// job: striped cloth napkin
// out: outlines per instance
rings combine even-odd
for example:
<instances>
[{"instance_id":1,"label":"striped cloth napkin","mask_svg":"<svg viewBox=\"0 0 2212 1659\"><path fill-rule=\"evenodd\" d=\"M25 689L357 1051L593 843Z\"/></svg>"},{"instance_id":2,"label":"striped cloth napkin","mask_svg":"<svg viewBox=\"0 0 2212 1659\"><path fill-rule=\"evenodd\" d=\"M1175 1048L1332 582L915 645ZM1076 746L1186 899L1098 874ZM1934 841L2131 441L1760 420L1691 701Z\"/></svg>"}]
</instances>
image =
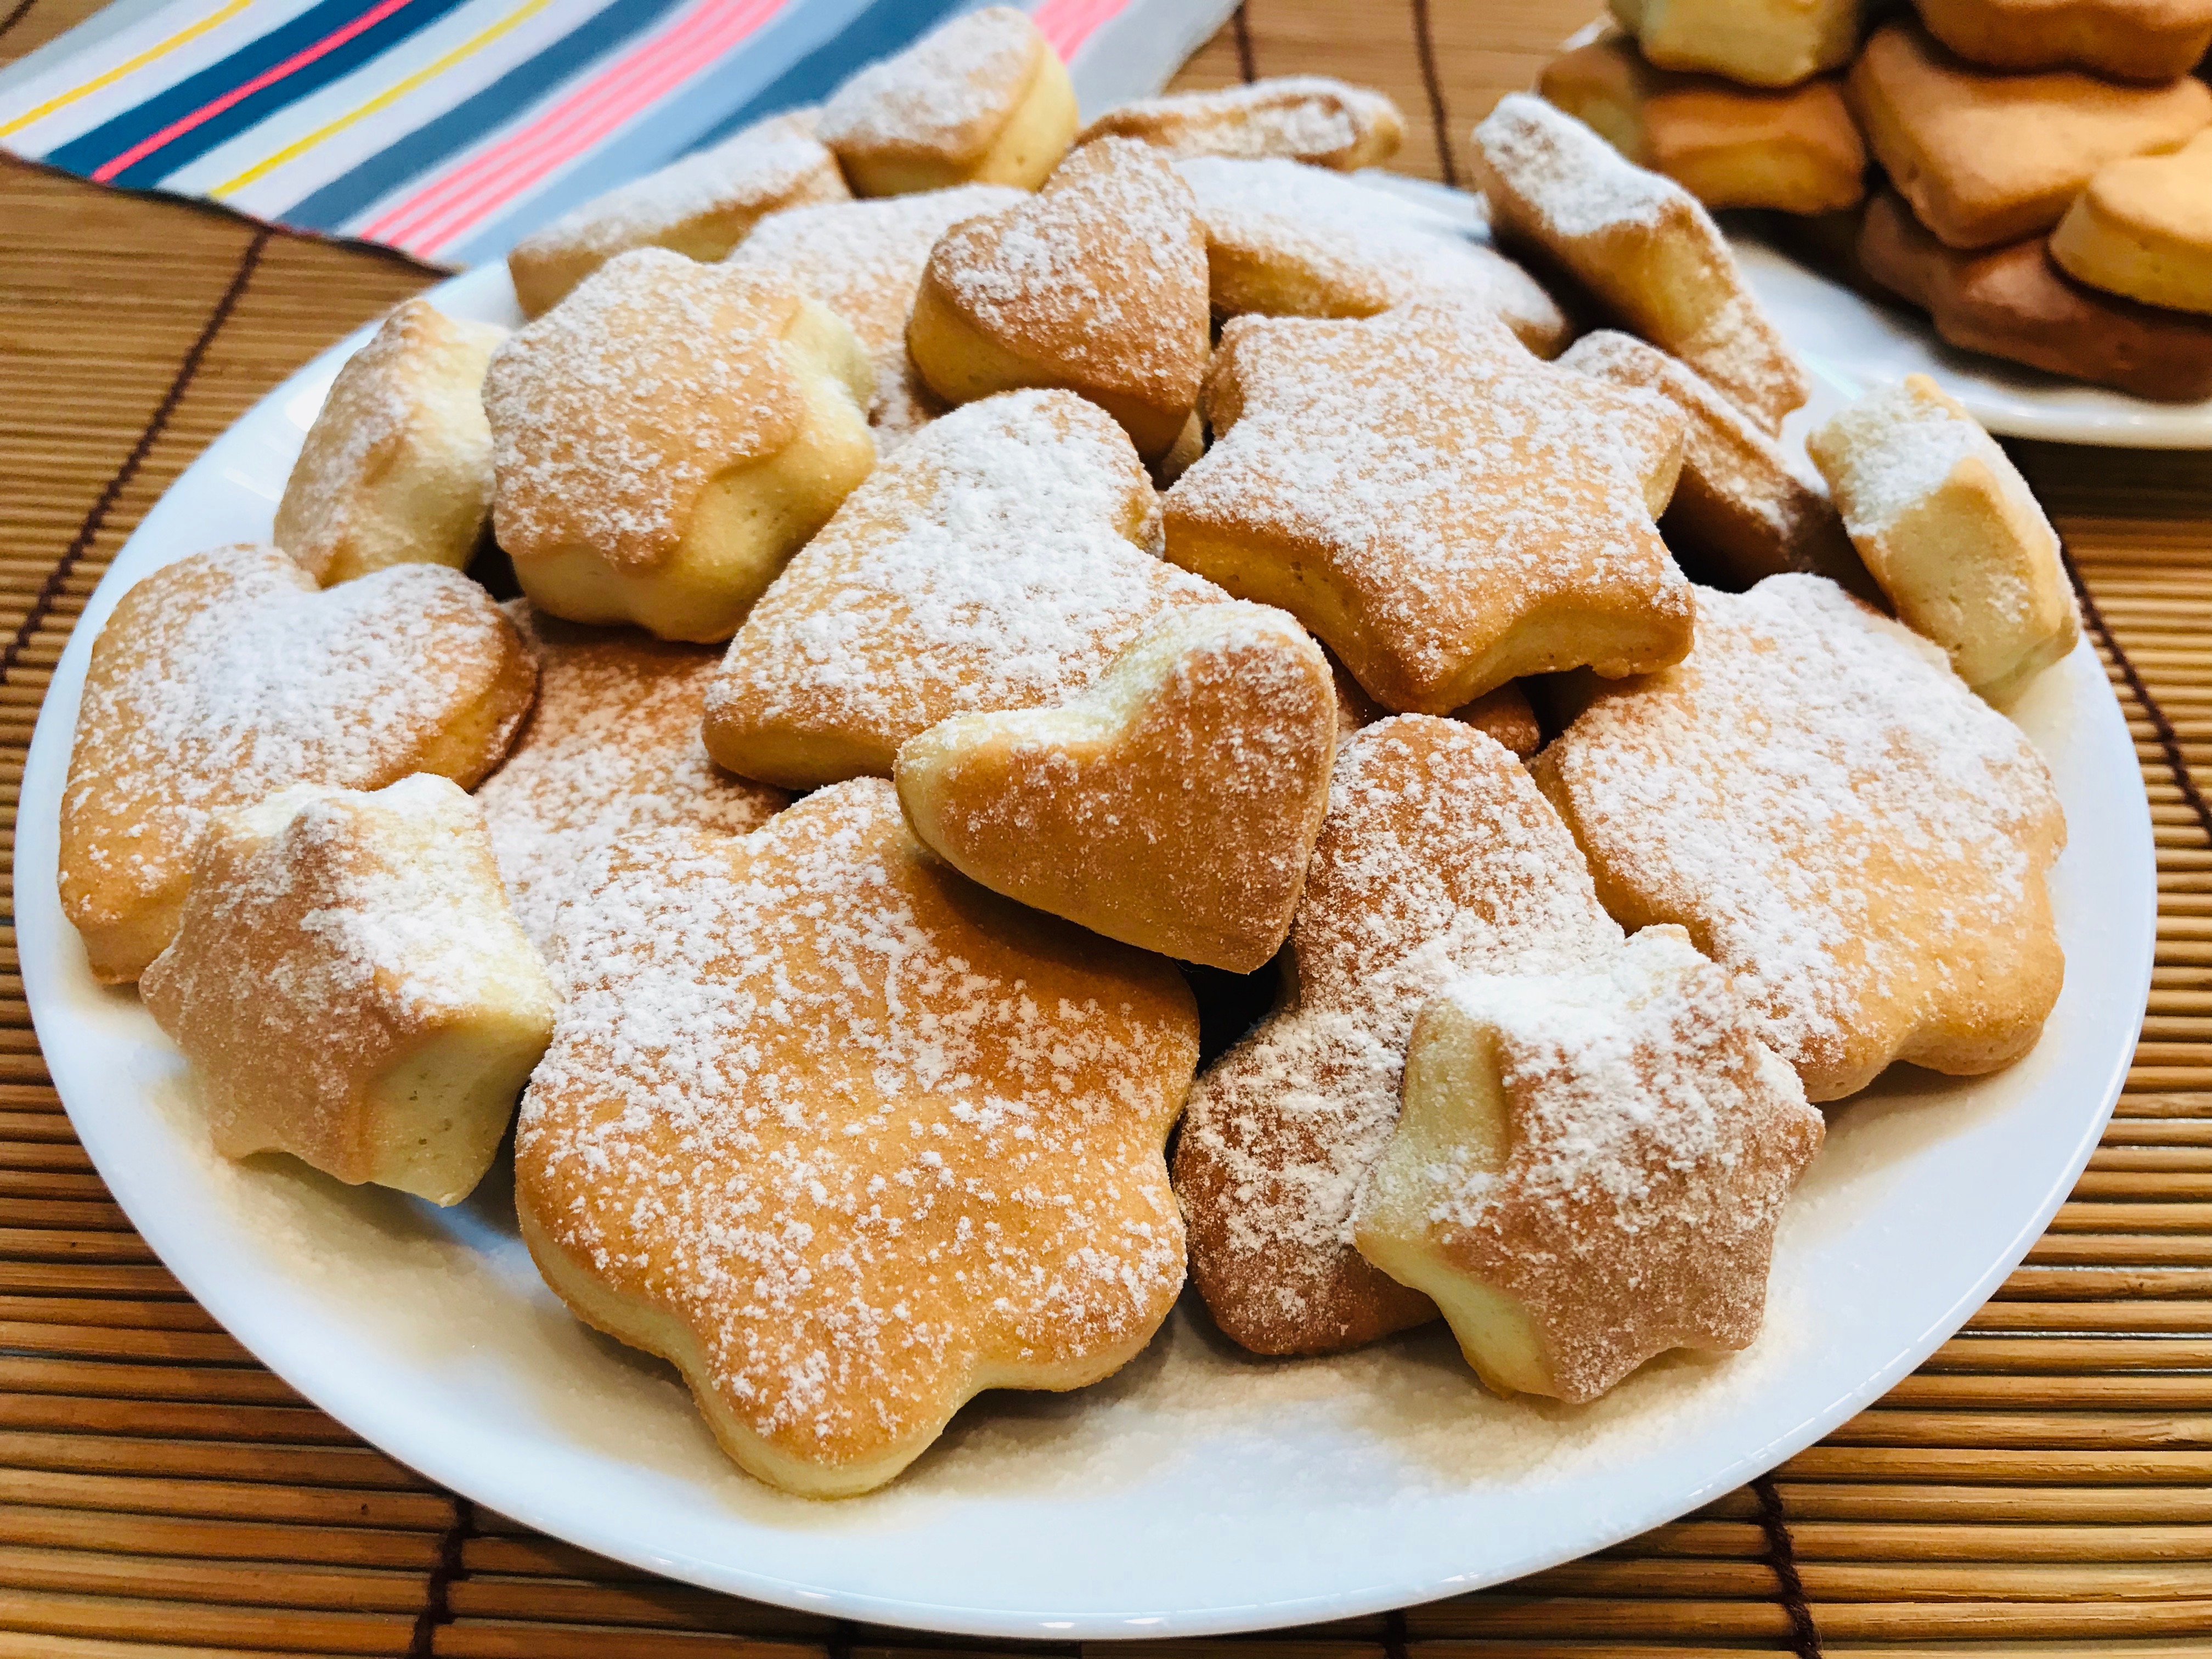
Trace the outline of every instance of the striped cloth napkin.
<instances>
[{"instance_id":1,"label":"striped cloth napkin","mask_svg":"<svg viewBox=\"0 0 2212 1659\"><path fill-rule=\"evenodd\" d=\"M855 70L984 0L117 0L84 24L0 73L0 148L97 181L210 200L297 229L383 244L436 264L465 265L497 256L532 228L609 188L780 110L818 101ZM1233 9L1234 0L1030 0L1030 14L1066 60L1086 112L1155 90Z\"/></svg>"}]
</instances>

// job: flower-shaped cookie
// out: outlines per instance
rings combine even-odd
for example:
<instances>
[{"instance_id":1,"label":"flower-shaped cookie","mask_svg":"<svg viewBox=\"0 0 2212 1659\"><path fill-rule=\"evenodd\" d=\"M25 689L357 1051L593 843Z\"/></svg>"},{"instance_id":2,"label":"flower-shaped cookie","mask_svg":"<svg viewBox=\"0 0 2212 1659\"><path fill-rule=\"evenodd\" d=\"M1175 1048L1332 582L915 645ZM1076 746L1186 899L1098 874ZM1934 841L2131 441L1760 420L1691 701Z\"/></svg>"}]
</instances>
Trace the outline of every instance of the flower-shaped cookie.
<instances>
[{"instance_id":1,"label":"flower-shaped cookie","mask_svg":"<svg viewBox=\"0 0 2212 1659\"><path fill-rule=\"evenodd\" d=\"M468 1195L490 1165L522 1087L552 1035L553 994L539 960L508 909L479 810L447 779L416 774L371 794L302 784L216 817L203 838L177 936L141 981L146 1006L191 1063L218 1151L234 1158L280 1150L349 1183L376 1182L448 1206Z\"/></svg>"},{"instance_id":2,"label":"flower-shaped cookie","mask_svg":"<svg viewBox=\"0 0 2212 1659\"><path fill-rule=\"evenodd\" d=\"M1481 975L1455 981L1421 1013L1407 1053L1399 1124L1360 1195L1355 1238L1367 1259L1438 1303L1470 1364L1493 1389L1594 1400L1650 1357L1674 1347L1740 1350L1759 1333L1776 1224L1788 1194L1820 1145L1825 1127L1790 1067L1759 1039L1723 972L1698 954L1678 927L1650 927L1589 969L1564 975Z\"/></svg>"},{"instance_id":3,"label":"flower-shaped cookie","mask_svg":"<svg viewBox=\"0 0 2212 1659\"><path fill-rule=\"evenodd\" d=\"M1170 963L1083 933L977 888L913 841L888 781L861 779L818 792L746 837L662 831L613 848L592 872L599 902L568 908L558 973L564 998L554 1042L525 1097L516 1140L516 1202L524 1236L548 1281L587 1322L679 1366L726 1450L747 1471L785 1489L821 1497L861 1492L889 1480L927 1447L964 1400L988 1387L1073 1389L1107 1376L1141 1349L1171 1308L1184 1276L1183 1233L1161 1154L1196 1063L1197 1024L1190 994Z\"/></svg>"},{"instance_id":4,"label":"flower-shaped cookie","mask_svg":"<svg viewBox=\"0 0 2212 1659\"><path fill-rule=\"evenodd\" d=\"M1521 675L1593 665L1604 675L1644 672L1678 659L1691 644L1692 597L1655 527L1680 466L1681 417L1651 393L1606 385L1537 361L1490 314L1461 307L1419 305L1358 321L1240 317L1224 328L1204 405L1215 443L1176 483L1164 503L1167 557L1237 594L1292 611L1329 646L1372 696L1393 709L1443 714Z\"/></svg>"},{"instance_id":5,"label":"flower-shaped cookie","mask_svg":"<svg viewBox=\"0 0 2212 1659\"><path fill-rule=\"evenodd\" d=\"M866 422L873 373L849 326L784 277L733 265L705 265L657 247L611 258L552 311L512 337L494 356L483 393L494 441L495 534L533 605L574 622L639 623L663 638L710 642L727 638L785 561L819 527L873 465L875 452Z\"/></svg>"},{"instance_id":6,"label":"flower-shaped cookie","mask_svg":"<svg viewBox=\"0 0 2212 1659\"><path fill-rule=\"evenodd\" d=\"M63 909L82 935L94 975L106 982L133 981L173 936L198 838L214 811L252 804L293 783L374 790L419 770L472 786L495 765L532 704L536 672L526 642L483 589L451 568L421 563L394 565L322 592L296 562L276 549L241 545L184 559L138 582L118 604L91 651L61 811L59 865Z\"/></svg>"}]
</instances>

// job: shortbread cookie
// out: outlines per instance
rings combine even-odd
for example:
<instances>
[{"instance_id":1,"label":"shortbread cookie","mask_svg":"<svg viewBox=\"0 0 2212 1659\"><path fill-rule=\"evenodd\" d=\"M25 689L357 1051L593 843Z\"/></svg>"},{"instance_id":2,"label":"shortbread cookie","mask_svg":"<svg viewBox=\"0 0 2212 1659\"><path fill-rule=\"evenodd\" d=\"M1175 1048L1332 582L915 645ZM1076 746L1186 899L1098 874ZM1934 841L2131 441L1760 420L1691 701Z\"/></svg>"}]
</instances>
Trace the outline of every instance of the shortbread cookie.
<instances>
[{"instance_id":1,"label":"shortbread cookie","mask_svg":"<svg viewBox=\"0 0 2212 1659\"><path fill-rule=\"evenodd\" d=\"M1871 280L1929 313L1937 333L1952 344L2161 401L2194 402L2212 396L2212 319L2136 302L2078 283L2055 265L2041 237L1978 254L1963 253L1941 244L1894 195L1882 191L1870 202L1858 235L1857 264Z\"/></svg>"},{"instance_id":2,"label":"shortbread cookie","mask_svg":"<svg viewBox=\"0 0 2212 1659\"><path fill-rule=\"evenodd\" d=\"M1188 423L1206 367L1208 332L1206 241L1191 194L1166 161L1141 143L1111 138L1076 151L1032 199L954 227L933 248L915 296L907 337L914 363L930 389L954 404L1022 387L1065 387L1091 398L1121 422L1146 459L1164 455Z\"/></svg>"},{"instance_id":3,"label":"shortbread cookie","mask_svg":"<svg viewBox=\"0 0 2212 1659\"><path fill-rule=\"evenodd\" d=\"M836 155L854 191L863 196L887 196L981 182L1032 190L1048 175L1067 149L1079 118L1067 71L1043 35L1022 11L999 5L956 16L905 51L863 70L845 82L822 107L814 131Z\"/></svg>"},{"instance_id":4,"label":"shortbread cookie","mask_svg":"<svg viewBox=\"0 0 2212 1659\"><path fill-rule=\"evenodd\" d=\"M800 204L839 200L850 196L836 159L801 118L785 113L750 125L726 140L601 196L526 237L507 256L517 299L526 318L547 312L610 258L630 249L657 246L706 263L725 257L765 215Z\"/></svg>"},{"instance_id":5,"label":"shortbread cookie","mask_svg":"<svg viewBox=\"0 0 2212 1659\"><path fill-rule=\"evenodd\" d=\"M1865 583L1863 571L1818 477L1684 364L1632 337L1607 330L1583 336L1559 360L1561 366L1620 385L1642 387L1666 398L1685 419L1682 472L1661 526L1668 538L1715 560L1735 585L1746 586L1783 570L1808 570L1828 575L1849 586Z\"/></svg>"},{"instance_id":6,"label":"shortbread cookie","mask_svg":"<svg viewBox=\"0 0 2212 1659\"><path fill-rule=\"evenodd\" d=\"M1549 357L1572 337L1569 320L1547 291L1519 265L1465 234L1458 223L1420 203L1331 173L1286 161L1197 158L1178 163L1177 169L1193 191L1206 236L1210 299L1215 315L1364 317L1396 305L1430 300L1468 303L1497 314L1531 350Z\"/></svg>"},{"instance_id":7,"label":"shortbread cookie","mask_svg":"<svg viewBox=\"0 0 2212 1659\"><path fill-rule=\"evenodd\" d=\"M1291 617L1262 606L1232 603L1175 609L1151 625L1085 695L1055 708L957 715L910 739L897 753L895 782L914 833L958 870L992 890L1124 943L1241 974L1257 970L1276 954L1289 930L1327 802L1338 723L1328 665L1320 648Z\"/></svg>"},{"instance_id":8,"label":"shortbread cookie","mask_svg":"<svg viewBox=\"0 0 2212 1659\"><path fill-rule=\"evenodd\" d=\"M2101 167L2071 206L2050 240L2051 255L2069 275L2092 286L2148 304L2212 314L2212 132L2208 131L2172 155L2125 160Z\"/></svg>"},{"instance_id":9,"label":"shortbread cookie","mask_svg":"<svg viewBox=\"0 0 2212 1659\"><path fill-rule=\"evenodd\" d=\"M1513 756L1483 734L1455 721L1417 716L1387 719L1344 743L1292 933L1283 1004L1196 1082L1176 1154L1176 1182L1191 1231L1191 1273L1221 1329L1245 1347L1265 1353L1321 1352L1350 1347L1436 1316L1435 1305L1362 1260L1352 1243L1355 1196L1396 1123L1404 1052L1419 1010L1454 976L1467 972L1559 973L1583 969L1620 950L1623 935L1602 908L1575 844Z\"/></svg>"},{"instance_id":10,"label":"shortbread cookie","mask_svg":"<svg viewBox=\"0 0 2212 1659\"><path fill-rule=\"evenodd\" d=\"M463 568L484 538L493 489L490 433L483 410L482 387L489 356L507 332L495 325L453 319L417 299L401 305L340 370L293 466L275 518L274 541L326 586L397 562L423 562Z\"/></svg>"},{"instance_id":11,"label":"shortbread cookie","mask_svg":"<svg viewBox=\"0 0 2212 1659\"><path fill-rule=\"evenodd\" d=\"M1914 0L1924 27L1953 51L1976 64L2017 71L2074 67L2126 80L2162 83L2188 74L2212 46L2212 0Z\"/></svg>"},{"instance_id":12,"label":"shortbread cookie","mask_svg":"<svg viewBox=\"0 0 2212 1659\"><path fill-rule=\"evenodd\" d=\"M538 699L506 761L477 791L515 916L540 952L550 953L560 906L580 896L579 877L602 848L658 828L678 826L737 835L758 827L789 802L784 793L729 773L708 758L699 734L704 699L720 659L712 647L657 641L639 632L588 629L536 613L520 599L506 607L533 647L538 664Z\"/></svg>"},{"instance_id":13,"label":"shortbread cookie","mask_svg":"<svg viewBox=\"0 0 2212 1659\"><path fill-rule=\"evenodd\" d=\"M2045 766L2019 731L1953 674L1940 650L1818 576L1771 576L1742 596L1699 590L1697 647L1683 663L1629 684L1598 688L1589 706L1537 757L1535 776L1589 857L1607 908L1629 928L1675 922L1734 978L1768 1044L1795 1066L1813 1101L1855 1094L1896 1059L1957 1074L1990 1072L2032 1048L2063 975L2044 876L2064 842L2064 822Z\"/></svg>"},{"instance_id":14,"label":"shortbread cookie","mask_svg":"<svg viewBox=\"0 0 2212 1659\"><path fill-rule=\"evenodd\" d=\"M964 1400L987 1388L1074 1389L1105 1377L1141 1350L1172 1307L1184 1277L1184 1237L1162 1155L1197 1060L1197 1020L1190 994L1170 963L1086 934L976 888L911 839L889 782L864 779L819 792L748 836L661 830L610 849L592 872L601 902L569 909L556 1037L525 1098L515 1140L516 1207L523 1237L551 1286L588 1323L677 1364L731 1458L762 1480L811 1497L853 1494L886 1482L924 1450Z\"/></svg>"},{"instance_id":15,"label":"shortbread cookie","mask_svg":"<svg viewBox=\"0 0 2212 1659\"><path fill-rule=\"evenodd\" d=\"M1590 664L1607 675L1647 672L1679 658L1689 647L1692 605L1652 521L1670 495L1680 462L1680 419L1661 400L1540 362L1486 313L1455 307L1416 305L1359 321L1237 318L1224 330L1205 407L1216 441L1164 498L1167 556L1237 594L1292 611L1338 654L1371 696L1395 710L1445 714L1518 676Z\"/></svg>"},{"instance_id":16,"label":"shortbread cookie","mask_svg":"<svg viewBox=\"0 0 2212 1659\"><path fill-rule=\"evenodd\" d=\"M1747 285L1729 247L1705 210L1680 185L1627 162L1590 128L1530 94L1511 94L1474 131L1476 161L1498 228L1563 268L1631 330L1683 360L1770 432L1808 395L1802 372Z\"/></svg>"},{"instance_id":17,"label":"shortbread cookie","mask_svg":"<svg viewBox=\"0 0 2212 1659\"><path fill-rule=\"evenodd\" d=\"M1317 75L1270 78L1230 88L1142 99L1119 106L1092 121L1077 137L1078 145L1107 136L1139 140L1173 156L1276 157L1346 172L1382 164L1398 151L1403 137L1403 118L1395 102L1380 92Z\"/></svg>"},{"instance_id":18,"label":"shortbread cookie","mask_svg":"<svg viewBox=\"0 0 2212 1659\"><path fill-rule=\"evenodd\" d=\"M794 208L768 216L730 257L734 263L777 270L842 317L871 356L876 386L869 413L879 451L887 452L945 407L923 385L908 354L905 331L930 249L945 232L964 219L1003 210L1024 200L1022 192L998 185L970 185L891 198Z\"/></svg>"},{"instance_id":19,"label":"shortbread cookie","mask_svg":"<svg viewBox=\"0 0 2212 1659\"><path fill-rule=\"evenodd\" d=\"M1607 961L1573 972L1542 975L1479 975L1455 981L1420 1014L1406 1059L1401 1118L1361 1194L1355 1239L1366 1259L1437 1302L1469 1364L1494 1391L1595 1400L1650 1358L1672 1349L1741 1350L1759 1333L1776 1226L1789 1194L1821 1144L1825 1127L1790 1068L1759 1040L1724 973L1698 954L1679 927L1644 930Z\"/></svg>"},{"instance_id":20,"label":"shortbread cookie","mask_svg":"<svg viewBox=\"0 0 2212 1659\"><path fill-rule=\"evenodd\" d=\"M142 977L145 1006L191 1063L218 1152L232 1158L281 1151L348 1184L375 1183L448 1206L468 1195L490 1166L523 1086L552 1036L553 994L541 963L507 908L481 815L467 794L445 778L416 774L373 793L299 784L251 805L213 814L200 841L176 937Z\"/></svg>"},{"instance_id":21,"label":"shortbread cookie","mask_svg":"<svg viewBox=\"0 0 2212 1659\"><path fill-rule=\"evenodd\" d=\"M2175 149L2212 122L2212 87L2186 77L2157 88L2118 85L2070 70L2004 76L1965 64L1909 22L1893 21L1875 31L1847 78L1847 94L1873 153L1921 221L1946 245L1971 250L2009 242L2050 229L2100 168L2115 160Z\"/></svg>"},{"instance_id":22,"label":"shortbread cookie","mask_svg":"<svg viewBox=\"0 0 2212 1659\"><path fill-rule=\"evenodd\" d=\"M1901 621L1945 649L1957 674L1985 697L2002 703L2049 665L2069 654L2079 634L2076 608L2055 532L2014 464L1963 406L1925 375L1915 374L1863 396L1808 437L1808 452L1826 477L1851 540Z\"/></svg>"},{"instance_id":23,"label":"shortbread cookie","mask_svg":"<svg viewBox=\"0 0 2212 1659\"><path fill-rule=\"evenodd\" d=\"M659 248L617 255L554 311L515 335L494 355L484 395L494 440L496 536L532 603L552 615L583 623L635 623L663 638L707 642L727 638L787 558L812 535L874 463L866 418L873 373L850 327L784 276L727 264L706 266Z\"/></svg>"},{"instance_id":24,"label":"shortbread cookie","mask_svg":"<svg viewBox=\"0 0 2212 1659\"><path fill-rule=\"evenodd\" d=\"M293 560L273 547L237 546L189 557L156 571L125 592L94 641L84 684L60 820L59 881L64 911L82 936L94 977L106 983L133 981L174 935L198 837L213 811L252 804L294 783L374 791L415 772L436 773L471 787L495 767L532 704L536 670L523 639L481 586L441 565L394 565L322 592Z\"/></svg>"},{"instance_id":25,"label":"shortbread cookie","mask_svg":"<svg viewBox=\"0 0 2212 1659\"><path fill-rule=\"evenodd\" d=\"M1608 36L1569 52L1546 67L1538 81L1541 96L1595 130L1630 161L1673 179L1709 208L1765 208L1802 216L1848 209L1863 198L1867 154L1836 78L1819 78L1781 92L1747 88L1711 76L1661 70L1646 63L1622 36Z\"/></svg>"},{"instance_id":26,"label":"shortbread cookie","mask_svg":"<svg viewBox=\"0 0 2212 1659\"><path fill-rule=\"evenodd\" d=\"M1228 596L1158 558L1158 502L1124 432L1097 406L1066 392L1022 392L969 405L931 424L885 461L787 568L738 631L708 697L704 735L709 754L741 775L799 789L868 774L889 776L899 747L955 713L1043 707L1080 693L1168 606L1213 603Z\"/></svg>"},{"instance_id":27,"label":"shortbread cookie","mask_svg":"<svg viewBox=\"0 0 2212 1659\"><path fill-rule=\"evenodd\" d=\"M1756 87L1788 87L1847 62L1857 45L1863 0L1610 0L1613 15L1638 41L1643 55L1653 64L1670 70L1711 72L1735 82Z\"/></svg>"}]
</instances>

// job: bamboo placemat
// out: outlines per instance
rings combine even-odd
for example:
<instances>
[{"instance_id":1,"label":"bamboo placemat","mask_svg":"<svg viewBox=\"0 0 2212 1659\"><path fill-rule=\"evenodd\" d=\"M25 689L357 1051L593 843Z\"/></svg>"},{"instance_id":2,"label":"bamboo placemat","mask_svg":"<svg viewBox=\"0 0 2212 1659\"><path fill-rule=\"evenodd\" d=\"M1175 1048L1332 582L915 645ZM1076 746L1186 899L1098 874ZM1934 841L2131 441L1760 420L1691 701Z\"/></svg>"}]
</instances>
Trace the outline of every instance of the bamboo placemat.
<instances>
[{"instance_id":1,"label":"bamboo placemat","mask_svg":"<svg viewBox=\"0 0 2212 1659\"><path fill-rule=\"evenodd\" d=\"M1881 1403L1763 1481L1618 1549L1487 1593L1252 1642L1150 1644L1147 1652L1534 1659L1653 1659L1719 1652L2200 1655L2212 1650L2212 818L2193 768L2212 764L2212 471L2205 458L2021 446L2017 452L2071 545L2094 629L2129 714L2157 829L2161 913L2155 983L2128 1090L2102 1148L2046 1238L1968 1328ZM295 1397L186 1298L105 1194L50 1088L22 1000L11 927L0 939L0 1654L27 1659L207 1659L250 1653L477 1656L477 1659L706 1659L1073 1650L949 1644L773 1609L659 1582L527 1533L428 1485ZM433 279L398 260L264 234L210 212L121 197L15 165L0 168L0 805L9 849L24 750L49 674L85 598L137 520L191 457L278 380L344 331ZM1588 0L1494 0L1447 9L1401 0L1255 0L1185 72L1190 85L1316 69L1384 85L1414 118L1406 169L1460 176L1467 128L1584 15ZM90 0L0 0L0 59L65 27Z\"/></svg>"}]
</instances>

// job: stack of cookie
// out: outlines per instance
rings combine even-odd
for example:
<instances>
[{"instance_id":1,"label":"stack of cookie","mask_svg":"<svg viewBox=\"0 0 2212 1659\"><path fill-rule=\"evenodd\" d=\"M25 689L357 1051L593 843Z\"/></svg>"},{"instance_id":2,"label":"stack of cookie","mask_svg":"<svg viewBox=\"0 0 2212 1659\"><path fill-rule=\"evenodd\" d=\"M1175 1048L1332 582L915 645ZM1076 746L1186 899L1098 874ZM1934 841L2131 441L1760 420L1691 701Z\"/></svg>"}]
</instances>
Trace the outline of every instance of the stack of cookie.
<instances>
[{"instance_id":1,"label":"stack of cookie","mask_svg":"<svg viewBox=\"0 0 2212 1659\"><path fill-rule=\"evenodd\" d=\"M404 305L338 375L262 546L186 557L129 591L94 645L62 820L62 896L99 979L132 982L193 1067L217 1146L453 1203L493 1164L511 1117L517 1218L547 1283L580 1318L678 1366L732 1459L791 1492L849 1494L896 1475L978 1390L1087 1384L1146 1346L1191 1279L1219 1328L1255 1353L1328 1353L1442 1316L1494 1388L1587 1401L1667 1349L1740 1349L1758 1334L1777 1224L1838 1101L1900 1060L1964 1075L2002 1066L2034 1044L2063 970L2044 882L2065 829L2043 764L1996 707L2074 646L2075 619L2050 528L2001 451L1925 382L1879 394L1822 428L1809 465L1777 437L1805 383L1701 205L1538 98L1509 98L1474 135L1498 237L1546 276L1342 171L1389 155L1400 121L1379 95L1309 79L1127 106L1079 133L1064 71L1021 12L970 13L836 93L548 228L511 260L529 323L511 335ZM494 541L523 592L503 606L471 576Z\"/></svg>"},{"instance_id":2,"label":"stack of cookie","mask_svg":"<svg viewBox=\"0 0 2212 1659\"><path fill-rule=\"evenodd\" d=\"M2212 397L2212 89L2196 74L2212 41L2212 0L1925 0L1868 30L1858 0L1613 0L1622 29L1567 53L1544 71L1542 93L1601 131L1632 159L1676 179L1709 206L1774 210L1807 221L1789 240L1878 293L1923 309L1947 342L2159 401Z\"/></svg>"}]
</instances>

